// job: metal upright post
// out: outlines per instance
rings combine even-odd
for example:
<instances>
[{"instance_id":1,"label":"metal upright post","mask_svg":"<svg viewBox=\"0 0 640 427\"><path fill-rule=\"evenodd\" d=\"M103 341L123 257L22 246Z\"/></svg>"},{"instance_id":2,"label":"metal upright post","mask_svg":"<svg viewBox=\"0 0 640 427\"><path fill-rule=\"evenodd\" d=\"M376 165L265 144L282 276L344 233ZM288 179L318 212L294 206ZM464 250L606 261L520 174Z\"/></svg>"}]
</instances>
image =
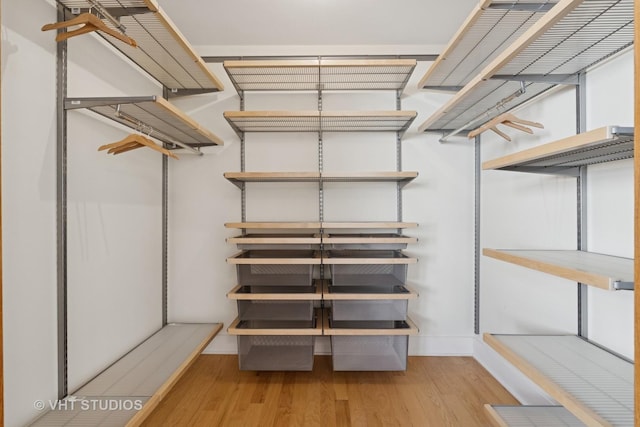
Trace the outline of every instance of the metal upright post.
<instances>
[{"instance_id":1,"label":"metal upright post","mask_svg":"<svg viewBox=\"0 0 640 427\"><path fill-rule=\"evenodd\" d=\"M401 131L396 131L396 169L398 172L402 171L402 135ZM397 221L402 223L403 217L403 207L402 184L398 182L397 187ZM400 111L402 107L401 100L401 91L397 89L396 94L396 110ZM402 232L399 228L398 233Z\"/></svg>"},{"instance_id":2,"label":"metal upright post","mask_svg":"<svg viewBox=\"0 0 640 427\"><path fill-rule=\"evenodd\" d=\"M474 312L474 334L480 334L480 264L481 248L480 235L481 195L481 136L477 135L474 141L474 204L474 301L475 305Z\"/></svg>"},{"instance_id":3,"label":"metal upright post","mask_svg":"<svg viewBox=\"0 0 640 427\"><path fill-rule=\"evenodd\" d=\"M162 327L166 326L168 323L168 203L168 156L163 155L162 158ZM169 100L170 91L165 87L163 87L163 98Z\"/></svg>"},{"instance_id":4,"label":"metal upright post","mask_svg":"<svg viewBox=\"0 0 640 427\"><path fill-rule=\"evenodd\" d=\"M240 168L241 172L245 172L246 167L245 160L246 153L245 140L245 132L241 132L240 137ZM243 223L246 222L246 183L243 182L240 187L241 193L241 220ZM245 97L244 91L238 91L240 99L240 112L245 110ZM245 235L246 233L246 229L242 229L242 234Z\"/></svg>"},{"instance_id":5,"label":"metal upright post","mask_svg":"<svg viewBox=\"0 0 640 427\"><path fill-rule=\"evenodd\" d=\"M67 42L63 41L57 44L57 104L56 167L56 194L57 206L56 210L57 230L57 331L58 343L57 347L58 363L58 399L64 398L68 393L67 336L68 329L67 318L67 115L64 104L67 93ZM57 10L58 21L65 21L65 7L58 3ZM65 28L58 31L65 32Z\"/></svg>"},{"instance_id":6,"label":"metal upright post","mask_svg":"<svg viewBox=\"0 0 640 427\"><path fill-rule=\"evenodd\" d=\"M577 179L577 246L578 250L587 250L588 237L587 232L587 167L581 166L579 169L579 176ZM586 74L581 72L578 76L578 83L576 86L576 132L581 133L586 131ZM588 338L588 286L578 282L577 290L578 308L578 336Z\"/></svg>"}]
</instances>

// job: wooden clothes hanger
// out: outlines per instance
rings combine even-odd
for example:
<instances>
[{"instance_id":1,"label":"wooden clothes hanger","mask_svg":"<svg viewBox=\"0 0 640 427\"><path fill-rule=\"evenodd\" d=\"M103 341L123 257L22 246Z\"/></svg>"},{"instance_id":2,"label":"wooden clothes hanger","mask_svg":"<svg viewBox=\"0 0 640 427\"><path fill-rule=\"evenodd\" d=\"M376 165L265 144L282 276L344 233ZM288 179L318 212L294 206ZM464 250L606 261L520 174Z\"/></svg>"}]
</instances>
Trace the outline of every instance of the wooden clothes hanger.
<instances>
[{"instance_id":1,"label":"wooden clothes hanger","mask_svg":"<svg viewBox=\"0 0 640 427\"><path fill-rule=\"evenodd\" d=\"M533 130L526 126L544 129L544 126L540 123L521 119L511 113L503 113L479 127L469 132L468 137L471 139L489 130L490 130L499 135L507 141L511 142L511 137L497 128L497 124L501 124L533 135Z\"/></svg>"},{"instance_id":2,"label":"wooden clothes hanger","mask_svg":"<svg viewBox=\"0 0 640 427\"><path fill-rule=\"evenodd\" d=\"M77 25L84 25L77 29L61 33L56 36L56 41L59 42L63 41L75 36L95 31L100 31L122 41L130 46L137 47L136 41L122 33L113 29L106 25L103 21L93 14L89 13L83 13L69 20L44 25L41 30L45 31L69 27Z\"/></svg>"},{"instance_id":3,"label":"wooden clothes hanger","mask_svg":"<svg viewBox=\"0 0 640 427\"><path fill-rule=\"evenodd\" d=\"M97 151L108 150L108 154L119 154L139 148L146 147L150 148L161 153L177 160L178 156L174 154L170 151L158 145L150 139L140 134L135 133L129 135L120 141L100 146Z\"/></svg>"}]
</instances>

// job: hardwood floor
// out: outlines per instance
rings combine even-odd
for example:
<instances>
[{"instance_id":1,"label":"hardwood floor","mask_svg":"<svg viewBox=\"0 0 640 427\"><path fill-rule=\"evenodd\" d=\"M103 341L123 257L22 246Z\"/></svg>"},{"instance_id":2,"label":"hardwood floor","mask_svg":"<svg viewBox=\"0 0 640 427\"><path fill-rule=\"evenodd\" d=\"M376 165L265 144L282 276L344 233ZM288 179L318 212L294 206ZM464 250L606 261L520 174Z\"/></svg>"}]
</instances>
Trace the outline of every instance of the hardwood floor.
<instances>
[{"instance_id":1,"label":"hardwood floor","mask_svg":"<svg viewBox=\"0 0 640 427\"><path fill-rule=\"evenodd\" d=\"M330 356L316 356L313 372L244 372L238 370L237 356L201 355L194 364L145 422L144 426L385 426L456 426L467 427L491 425L482 408L484 403L513 404L518 403L489 373L470 357L409 357L407 372L332 372Z\"/></svg>"}]
</instances>

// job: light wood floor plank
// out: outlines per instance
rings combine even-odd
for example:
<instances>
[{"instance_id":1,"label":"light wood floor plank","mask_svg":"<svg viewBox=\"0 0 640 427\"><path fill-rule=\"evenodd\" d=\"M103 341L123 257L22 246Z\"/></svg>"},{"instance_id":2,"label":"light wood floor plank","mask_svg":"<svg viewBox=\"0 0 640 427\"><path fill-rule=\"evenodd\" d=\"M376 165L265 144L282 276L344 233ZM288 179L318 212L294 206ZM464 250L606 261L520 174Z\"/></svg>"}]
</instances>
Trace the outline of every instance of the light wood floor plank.
<instances>
[{"instance_id":1,"label":"light wood floor plank","mask_svg":"<svg viewBox=\"0 0 640 427\"><path fill-rule=\"evenodd\" d=\"M319 426L356 427L363 426L470 427L491 425L482 407L485 403L510 405L518 403L497 381L474 360L468 357L409 357L407 372L333 372L330 356L316 356L313 372L250 372L238 371L237 356L202 355L151 415L147 419L144 426L274 426Z\"/></svg>"}]
</instances>

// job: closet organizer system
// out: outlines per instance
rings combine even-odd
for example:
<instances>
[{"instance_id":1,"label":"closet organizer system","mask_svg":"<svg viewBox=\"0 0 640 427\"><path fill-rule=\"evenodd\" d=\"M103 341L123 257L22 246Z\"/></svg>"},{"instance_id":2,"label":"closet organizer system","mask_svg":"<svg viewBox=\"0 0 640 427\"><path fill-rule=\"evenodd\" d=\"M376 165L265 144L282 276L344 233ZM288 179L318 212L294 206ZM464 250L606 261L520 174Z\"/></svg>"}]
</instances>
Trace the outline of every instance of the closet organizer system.
<instances>
[{"instance_id":1,"label":"closet organizer system","mask_svg":"<svg viewBox=\"0 0 640 427\"><path fill-rule=\"evenodd\" d=\"M224 66L240 97L240 111L224 112L225 117L241 139L241 172L225 172L225 177L242 191L242 220L225 226L242 230L242 234L227 240L243 251L227 260L237 266L238 284L227 296L237 301L238 317L228 329L230 334L237 335L239 364L242 370L311 370L313 366L315 337L325 335L331 336L333 370L406 370L408 337L418 331L407 315L408 300L417 295L405 285L408 265L417 261L403 253L402 249L417 240L401 233L403 229L418 226L414 223L402 222L402 188L417 176L417 172L401 171L401 138L416 116L415 111L401 111L400 96L416 64L415 59L317 59L304 60L224 61ZM318 134L318 170L303 172L262 172L245 170L245 137L252 132L310 132ZM323 217L325 184L341 182L388 182L397 188L397 219L389 222L326 222ZM323 162L323 135L327 132L386 132L393 136L398 170L379 172L333 172L325 170ZM318 216L310 222L249 222L246 218L246 186L284 182L312 182L318 185ZM325 111L322 107L323 92L340 90L396 91L396 111ZM307 91L318 97L318 111L244 111L244 99L249 91Z\"/></svg>"},{"instance_id":2,"label":"closet organizer system","mask_svg":"<svg viewBox=\"0 0 640 427\"><path fill-rule=\"evenodd\" d=\"M154 0L85 0L58 0L58 22L42 29L59 29L57 55L58 78L57 185L58 221L58 394L61 399L71 394L67 387L67 243L66 238L67 222L66 149L67 110L87 109L162 142L165 148L156 145L155 150L182 148L198 152L200 147L223 144L219 138L199 125L164 99L153 96L106 98L68 98L66 93L67 79L67 38L93 31L163 85L164 96L213 92L223 90L223 85L210 71ZM33 425L139 425L154 408L221 328L223 324L167 324L167 285L166 281L167 229L167 156L163 155L163 250L157 254L163 257L163 282L158 284L158 292L162 294L162 306L157 309L162 315L162 328L84 386L72 392L80 399L77 404L46 412ZM101 411L96 404L84 406L80 400L104 402L118 400L122 403L114 411ZM83 27L67 32L68 21L88 12L97 18L84 16L80 19L89 23ZM134 401L142 402L142 408L132 407Z\"/></svg>"},{"instance_id":3,"label":"closet organizer system","mask_svg":"<svg viewBox=\"0 0 640 427\"><path fill-rule=\"evenodd\" d=\"M472 129L558 85L575 85L577 98L577 135L483 163L482 169L566 175L577 179L578 195L578 251L542 250L510 250L484 249L483 255L578 282L579 328L577 336L484 335L484 341L540 386L562 406L552 407L486 407L495 425L542 426L570 425L633 426L633 363L590 341L586 329L586 286L593 286L609 291L633 289L633 260L588 252L586 246L586 226L583 215L586 209L585 173L588 165L633 157L633 128L609 126L587 131L585 127L585 72L587 68L633 44L633 0L565 0L544 2L484 0L479 3L450 43L420 82L420 88L453 90L454 96L420 126L421 131L443 133L442 142ZM476 177L480 174L479 137L476 141ZM478 283L479 244L476 240L476 284ZM479 333L479 306L476 300L476 333ZM476 230L478 226L478 197L476 203ZM479 194L479 182L476 178L477 198Z\"/></svg>"}]
</instances>

